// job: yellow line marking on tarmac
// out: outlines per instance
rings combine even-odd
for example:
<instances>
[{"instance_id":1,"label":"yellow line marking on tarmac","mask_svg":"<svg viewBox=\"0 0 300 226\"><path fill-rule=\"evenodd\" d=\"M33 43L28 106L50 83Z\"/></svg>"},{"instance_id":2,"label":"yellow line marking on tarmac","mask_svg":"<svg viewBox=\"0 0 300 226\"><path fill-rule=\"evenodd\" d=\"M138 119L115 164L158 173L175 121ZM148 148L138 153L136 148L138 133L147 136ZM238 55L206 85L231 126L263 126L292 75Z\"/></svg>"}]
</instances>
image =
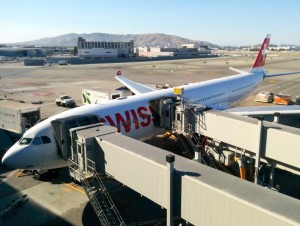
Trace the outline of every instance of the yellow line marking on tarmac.
<instances>
[{"instance_id":1,"label":"yellow line marking on tarmac","mask_svg":"<svg viewBox=\"0 0 300 226\"><path fill-rule=\"evenodd\" d=\"M84 191L80 189L75 187L75 186L65 183L63 184L67 186L70 188L79 192L83 194L85 194L85 192ZM77 186L77 185L76 184L76 186Z\"/></svg>"},{"instance_id":2,"label":"yellow line marking on tarmac","mask_svg":"<svg viewBox=\"0 0 300 226\"><path fill-rule=\"evenodd\" d=\"M72 189L67 187L64 187L63 190L67 192L72 192Z\"/></svg>"},{"instance_id":3,"label":"yellow line marking on tarmac","mask_svg":"<svg viewBox=\"0 0 300 226\"><path fill-rule=\"evenodd\" d=\"M25 170L20 170L18 174L15 176L18 177L22 174L23 174L23 171Z\"/></svg>"},{"instance_id":4,"label":"yellow line marking on tarmac","mask_svg":"<svg viewBox=\"0 0 300 226\"><path fill-rule=\"evenodd\" d=\"M33 175L32 171L27 170L23 169L21 170L20 170L16 176L16 177L20 177Z\"/></svg>"}]
</instances>

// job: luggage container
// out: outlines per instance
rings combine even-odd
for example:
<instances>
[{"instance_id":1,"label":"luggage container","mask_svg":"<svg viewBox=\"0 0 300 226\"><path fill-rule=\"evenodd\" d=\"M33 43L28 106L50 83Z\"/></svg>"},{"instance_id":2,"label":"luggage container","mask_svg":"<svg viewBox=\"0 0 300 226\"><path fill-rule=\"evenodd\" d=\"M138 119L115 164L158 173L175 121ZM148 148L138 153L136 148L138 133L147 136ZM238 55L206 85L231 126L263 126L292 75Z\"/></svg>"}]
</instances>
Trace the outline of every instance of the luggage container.
<instances>
[{"instance_id":1,"label":"luggage container","mask_svg":"<svg viewBox=\"0 0 300 226\"><path fill-rule=\"evenodd\" d=\"M297 96L295 100L295 104L298 105L300 105L300 96Z\"/></svg>"},{"instance_id":2,"label":"luggage container","mask_svg":"<svg viewBox=\"0 0 300 226\"><path fill-rule=\"evenodd\" d=\"M267 91L263 91L259 92L256 96L255 101L258 102L272 103L273 102L274 94L274 93Z\"/></svg>"},{"instance_id":3,"label":"luggage container","mask_svg":"<svg viewBox=\"0 0 300 226\"><path fill-rule=\"evenodd\" d=\"M274 101L273 103L283 105L288 105L292 103L291 97L290 95L282 94L277 94L276 96L275 94Z\"/></svg>"}]
</instances>

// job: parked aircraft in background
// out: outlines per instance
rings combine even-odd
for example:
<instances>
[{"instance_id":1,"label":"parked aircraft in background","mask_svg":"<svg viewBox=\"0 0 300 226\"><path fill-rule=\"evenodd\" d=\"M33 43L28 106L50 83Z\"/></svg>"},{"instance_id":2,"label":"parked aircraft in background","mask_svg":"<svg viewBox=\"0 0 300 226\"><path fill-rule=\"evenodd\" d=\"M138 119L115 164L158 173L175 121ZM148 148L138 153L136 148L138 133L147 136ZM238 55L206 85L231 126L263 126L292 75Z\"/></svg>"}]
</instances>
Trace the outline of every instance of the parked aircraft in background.
<instances>
[{"instance_id":1,"label":"parked aircraft in background","mask_svg":"<svg viewBox=\"0 0 300 226\"><path fill-rule=\"evenodd\" d=\"M98 115L103 123L117 127L119 132L126 136L142 140L155 135L155 117L156 109L149 103L154 100L172 98L176 99L177 95L173 92L173 88L158 90L146 86L132 81L123 77L119 71L115 78L133 91L137 95L120 98L97 104L86 105L57 114L39 123L25 132L21 139L10 148L3 157L2 162L5 165L12 168L40 171L64 167L68 165L68 162L58 154L58 148L53 129L51 122L60 118L64 118L72 116L91 115ZM267 77L299 73L295 72L269 75L264 71L264 67L271 35L267 35L262 44L252 68L248 72L235 69L239 74L207 81L180 86L183 91L181 97L187 104L199 104L215 109L222 110L230 108L233 103L240 100L248 95Z\"/></svg>"}]
</instances>

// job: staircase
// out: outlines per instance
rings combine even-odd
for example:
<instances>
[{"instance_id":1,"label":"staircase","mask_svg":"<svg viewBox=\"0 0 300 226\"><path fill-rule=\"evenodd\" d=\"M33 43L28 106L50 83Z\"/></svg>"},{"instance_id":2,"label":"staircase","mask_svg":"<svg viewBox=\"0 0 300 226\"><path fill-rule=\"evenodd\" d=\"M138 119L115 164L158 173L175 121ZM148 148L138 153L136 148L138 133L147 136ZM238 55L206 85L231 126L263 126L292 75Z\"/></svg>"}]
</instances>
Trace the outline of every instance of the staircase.
<instances>
[{"instance_id":1,"label":"staircase","mask_svg":"<svg viewBox=\"0 0 300 226\"><path fill-rule=\"evenodd\" d=\"M176 139L178 143L182 150L183 155L190 159L193 159L193 155L194 155L193 151L186 138L183 134L174 133L174 134L176 137Z\"/></svg>"},{"instance_id":2,"label":"staircase","mask_svg":"<svg viewBox=\"0 0 300 226\"><path fill-rule=\"evenodd\" d=\"M70 163L69 169L70 171L70 175L80 175L80 181L88 197L100 222L104 226L124 226L126 225L121 216L103 183L100 177L95 168L89 168L89 172L83 172L80 167L77 163L70 159L69 161Z\"/></svg>"}]
</instances>

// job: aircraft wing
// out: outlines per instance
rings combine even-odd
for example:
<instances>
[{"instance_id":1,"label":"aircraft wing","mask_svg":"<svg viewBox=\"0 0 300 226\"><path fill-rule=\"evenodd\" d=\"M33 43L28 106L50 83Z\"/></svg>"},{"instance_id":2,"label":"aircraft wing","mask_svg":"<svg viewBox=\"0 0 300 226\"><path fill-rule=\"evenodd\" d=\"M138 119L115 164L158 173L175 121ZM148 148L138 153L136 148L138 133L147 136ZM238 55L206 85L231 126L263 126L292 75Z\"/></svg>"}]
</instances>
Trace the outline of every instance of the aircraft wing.
<instances>
[{"instance_id":1,"label":"aircraft wing","mask_svg":"<svg viewBox=\"0 0 300 226\"><path fill-rule=\"evenodd\" d=\"M115 77L115 78L119 81L129 89L137 95L140 94L150 92L157 90L153 87L151 87L138 83L132 81L128 79L123 76L122 76L120 72L119 71Z\"/></svg>"},{"instance_id":2,"label":"aircraft wing","mask_svg":"<svg viewBox=\"0 0 300 226\"><path fill-rule=\"evenodd\" d=\"M300 114L300 105L292 105L284 106L280 105L282 106L263 106L243 107L239 107L235 108L227 109L224 111L239 115L249 116L262 115L272 115L276 112L277 112L283 115L287 115Z\"/></svg>"}]
</instances>

